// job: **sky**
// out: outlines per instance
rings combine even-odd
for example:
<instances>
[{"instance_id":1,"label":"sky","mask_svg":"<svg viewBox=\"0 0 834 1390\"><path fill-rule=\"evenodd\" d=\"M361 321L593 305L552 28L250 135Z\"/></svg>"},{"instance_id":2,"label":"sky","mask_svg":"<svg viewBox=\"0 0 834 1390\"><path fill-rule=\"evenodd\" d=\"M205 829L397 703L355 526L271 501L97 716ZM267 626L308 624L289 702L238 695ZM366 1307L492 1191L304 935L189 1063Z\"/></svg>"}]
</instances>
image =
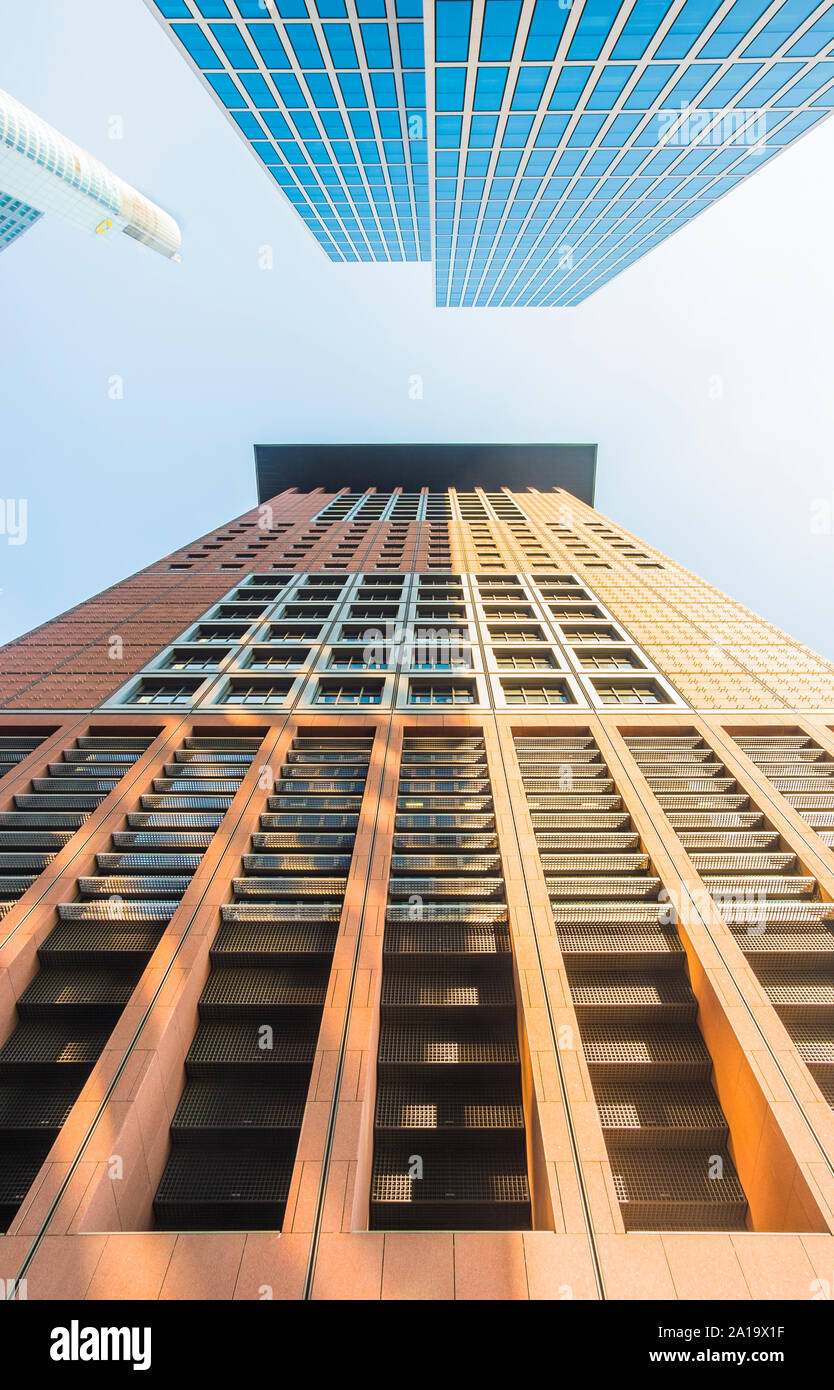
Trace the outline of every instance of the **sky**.
<instances>
[{"instance_id":1,"label":"sky","mask_svg":"<svg viewBox=\"0 0 834 1390\"><path fill-rule=\"evenodd\" d=\"M183 230L182 264L170 263L128 238L92 239L54 219L43 219L0 257L0 500L27 499L27 542L13 546L0 534L0 642L9 640L255 505L253 444L274 442L499 441L598 442L597 506L603 513L834 660L834 121L829 120L576 309L435 309L429 265L332 265L140 0L38 0L38 4L4 6L0 18L0 85L175 215ZM414 375L423 378L422 399L409 386Z\"/></svg>"}]
</instances>

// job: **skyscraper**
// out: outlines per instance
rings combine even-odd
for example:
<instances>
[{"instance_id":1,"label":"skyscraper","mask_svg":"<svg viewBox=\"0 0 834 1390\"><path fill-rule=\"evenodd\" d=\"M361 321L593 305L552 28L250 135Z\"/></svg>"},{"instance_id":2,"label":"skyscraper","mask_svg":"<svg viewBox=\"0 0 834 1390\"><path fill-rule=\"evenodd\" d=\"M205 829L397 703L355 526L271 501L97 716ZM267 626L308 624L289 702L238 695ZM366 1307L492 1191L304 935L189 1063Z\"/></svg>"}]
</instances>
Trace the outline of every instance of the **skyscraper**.
<instances>
[{"instance_id":1,"label":"skyscraper","mask_svg":"<svg viewBox=\"0 0 834 1390\"><path fill-rule=\"evenodd\" d=\"M0 249L4 249L41 217L42 213L8 194L0 192Z\"/></svg>"},{"instance_id":2,"label":"skyscraper","mask_svg":"<svg viewBox=\"0 0 834 1390\"><path fill-rule=\"evenodd\" d=\"M0 1201L0 1276L38 1298L816 1298L834 1259L834 666L594 510L594 446L262 446L258 507L3 648L0 659Z\"/></svg>"},{"instance_id":3,"label":"skyscraper","mask_svg":"<svg viewBox=\"0 0 834 1390\"><path fill-rule=\"evenodd\" d=\"M121 231L170 259L177 259L181 240L180 228L171 216L4 91L0 90L0 250L4 249L44 213L54 214L82 231L105 238Z\"/></svg>"},{"instance_id":4,"label":"skyscraper","mask_svg":"<svg viewBox=\"0 0 834 1390\"><path fill-rule=\"evenodd\" d=\"M834 5L811 0L467 0L232 0L146 0L202 81L333 261L433 260L438 306L575 306L762 166L828 114L834 101Z\"/></svg>"}]
</instances>

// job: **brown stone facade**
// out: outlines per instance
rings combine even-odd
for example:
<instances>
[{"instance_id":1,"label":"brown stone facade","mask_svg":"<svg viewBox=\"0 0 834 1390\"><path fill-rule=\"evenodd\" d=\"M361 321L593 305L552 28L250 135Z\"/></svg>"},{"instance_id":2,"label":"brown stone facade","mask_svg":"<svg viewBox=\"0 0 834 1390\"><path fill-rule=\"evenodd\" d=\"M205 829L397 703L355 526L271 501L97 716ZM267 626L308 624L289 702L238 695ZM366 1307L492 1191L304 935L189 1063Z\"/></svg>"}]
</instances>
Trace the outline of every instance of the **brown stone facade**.
<instances>
[{"instance_id":1,"label":"brown stone facade","mask_svg":"<svg viewBox=\"0 0 834 1390\"><path fill-rule=\"evenodd\" d=\"M834 904L834 848L749 753L744 736L804 735L829 758L834 752L834 667L567 494L506 493L523 517L516 523L481 493L487 524L473 527L454 492L444 536L423 519L375 519L365 528L340 518L323 530L314 522L333 495L287 493L3 648L0 654L0 736L40 739L0 780L0 822L80 737L146 738L137 759L0 919L0 1045L18 1026L17 1003L39 971L38 951L130 812L157 786L186 738L250 736L258 749L0 1245L0 1280L25 1281L28 1299L452 1300L813 1299L829 1296L834 1262L834 1115L817 1067L810 1067L679 837L634 749L634 738L699 736L814 889L816 903ZM483 738L509 923L532 1220L528 1230L373 1230L369 1216L386 918L403 748L408 739L460 739ZM478 709L415 707L328 709L293 698L285 708L118 708L113 693L249 574L383 574L507 575L557 566L587 586L667 681L676 700L667 705L503 705L481 699ZM270 794L263 769L277 775L296 739L324 735L373 738L281 1230L156 1230L154 1210L216 933ZM666 898L671 901L715 1092L729 1128L728 1149L748 1204L744 1230L639 1230L626 1228L537 836L518 740L576 736L592 738ZM834 1009L814 1015L827 1035ZM476 638L487 677L490 650ZM113 635L122 639L119 658L109 656Z\"/></svg>"}]
</instances>

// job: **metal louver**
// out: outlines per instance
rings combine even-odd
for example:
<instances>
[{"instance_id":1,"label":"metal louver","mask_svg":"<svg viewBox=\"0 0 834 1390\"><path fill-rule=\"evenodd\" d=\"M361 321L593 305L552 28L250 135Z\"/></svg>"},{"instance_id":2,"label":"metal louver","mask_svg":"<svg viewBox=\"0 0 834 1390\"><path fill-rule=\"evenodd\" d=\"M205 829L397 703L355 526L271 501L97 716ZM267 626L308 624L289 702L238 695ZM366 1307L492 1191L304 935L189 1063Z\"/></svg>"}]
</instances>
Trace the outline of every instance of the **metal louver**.
<instances>
[{"instance_id":1,"label":"metal louver","mask_svg":"<svg viewBox=\"0 0 834 1390\"><path fill-rule=\"evenodd\" d=\"M822 900L816 879L800 872L796 855L783 843L778 831L767 825L765 816L700 735L687 750L669 746L674 742L659 734L648 744L643 740L625 739L643 772L661 756L672 770L694 764L712 770L712 785L720 787L727 809L718 806L708 828L685 826L672 818L683 844L722 916L797 1046L799 1052L826 1095L834 1100L834 1048L808 1046L806 1028L823 1029L823 1036L834 1036L834 904ZM763 736L736 736L736 742L797 809L812 772L814 782L830 787L834 807L834 763L809 737L788 734ZM665 811L670 799L658 782L653 790ZM803 776L796 778L779 775L796 770ZM735 824L744 815L744 830ZM733 808L741 800L742 812Z\"/></svg>"},{"instance_id":2,"label":"metal louver","mask_svg":"<svg viewBox=\"0 0 834 1390\"><path fill-rule=\"evenodd\" d=\"M516 746L560 944L624 1223L628 1230L744 1229L747 1204L727 1150L728 1128L710 1081L712 1062L697 1025L697 1004L689 983L681 941L659 893L662 887L591 737L583 743L583 756L594 767L596 793L588 794L586 782L576 782L574 738L516 738ZM691 784L651 741L644 754L653 770L687 808L701 804L700 787L714 789L713 777L703 774L704 758L694 753L695 741L683 737L671 741L692 764L698 796L681 795ZM554 768L550 784L541 774L548 761ZM716 1154L721 1158L721 1176L714 1176ZM540 813L546 799L548 815Z\"/></svg>"},{"instance_id":3,"label":"metal louver","mask_svg":"<svg viewBox=\"0 0 834 1390\"><path fill-rule=\"evenodd\" d=\"M281 1229L346 887L373 738L370 733L342 734L295 738L251 845L232 884L232 901L221 908L221 921L210 950L211 969L198 1004L199 1024L186 1058L186 1083L171 1126L171 1150L153 1202L159 1229Z\"/></svg>"},{"instance_id":4,"label":"metal louver","mask_svg":"<svg viewBox=\"0 0 834 1390\"><path fill-rule=\"evenodd\" d=\"M222 817L222 812L193 815L180 809L187 797L173 793L167 801L178 810L165 813L155 810L156 795L148 793L111 839L111 850L97 854L97 871L76 880L77 899L57 905L57 922L38 950L40 969L17 1002L18 1024L0 1051L0 1217L5 1228L12 1219L113 1030ZM46 836L68 837L141 755L151 741L148 737L82 737L38 783L49 787L26 796L27 806L0 817L1 833L27 838L30 849ZM242 737L221 742L233 751L235 775L222 805L225 810L260 742ZM199 739L201 772L230 771L228 754ZM196 740L188 737L176 756L187 770Z\"/></svg>"},{"instance_id":5,"label":"metal louver","mask_svg":"<svg viewBox=\"0 0 834 1390\"><path fill-rule=\"evenodd\" d=\"M385 929L370 1218L371 1229L528 1229L531 1221L511 945L483 739L414 737L404 738ZM472 764L478 767L478 781L472 781Z\"/></svg>"}]
</instances>

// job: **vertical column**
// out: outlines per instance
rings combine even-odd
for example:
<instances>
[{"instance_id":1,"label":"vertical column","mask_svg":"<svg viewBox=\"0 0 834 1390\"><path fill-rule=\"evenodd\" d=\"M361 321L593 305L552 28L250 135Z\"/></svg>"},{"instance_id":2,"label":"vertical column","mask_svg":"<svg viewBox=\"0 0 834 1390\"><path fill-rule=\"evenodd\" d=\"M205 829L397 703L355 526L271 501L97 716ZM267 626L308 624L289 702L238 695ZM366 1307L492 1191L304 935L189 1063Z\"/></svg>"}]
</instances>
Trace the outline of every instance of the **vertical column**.
<instances>
[{"instance_id":1,"label":"vertical column","mask_svg":"<svg viewBox=\"0 0 834 1390\"><path fill-rule=\"evenodd\" d=\"M13 1221L134 987L158 937L144 940L142 955L115 968L105 964L90 941L68 940L80 929L69 924L87 914L101 918L121 913L123 901L110 877L78 879L78 902L58 905L59 922L38 949L40 969L17 1000L17 1025L0 1049L0 1219L4 1229ZM47 776L33 778L30 791L15 794L15 810L1 814L5 831L22 838L30 872L5 880L5 891L20 897L49 864L84 820L88 818L153 742L152 736L117 734L80 736L47 770ZM102 896L110 900L106 905L85 906Z\"/></svg>"},{"instance_id":2,"label":"vertical column","mask_svg":"<svg viewBox=\"0 0 834 1390\"><path fill-rule=\"evenodd\" d=\"M473 729L462 735L437 737L408 732L403 743L385 933L370 1222L373 1229L428 1230L529 1229L531 1222L512 955L503 878L483 737Z\"/></svg>"},{"instance_id":3,"label":"vertical column","mask_svg":"<svg viewBox=\"0 0 834 1390\"><path fill-rule=\"evenodd\" d=\"M210 951L211 969L198 1003L199 1025L186 1058L186 1086L171 1125L171 1152L153 1203L157 1226L164 1229L278 1229L284 1218L342 908L373 738L372 733L323 731L296 734L239 875L232 880L233 902L221 908L221 924Z\"/></svg>"},{"instance_id":4,"label":"vertical column","mask_svg":"<svg viewBox=\"0 0 834 1390\"><path fill-rule=\"evenodd\" d=\"M585 1054L593 1084L623 1218L628 1230L689 1229L744 1229L747 1203L727 1148L728 1127L710 1082L712 1059L696 1026L697 1004L686 973L684 953L658 878L591 734L564 734L538 737L516 736L516 746Z\"/></svg>"}]
</instances>

